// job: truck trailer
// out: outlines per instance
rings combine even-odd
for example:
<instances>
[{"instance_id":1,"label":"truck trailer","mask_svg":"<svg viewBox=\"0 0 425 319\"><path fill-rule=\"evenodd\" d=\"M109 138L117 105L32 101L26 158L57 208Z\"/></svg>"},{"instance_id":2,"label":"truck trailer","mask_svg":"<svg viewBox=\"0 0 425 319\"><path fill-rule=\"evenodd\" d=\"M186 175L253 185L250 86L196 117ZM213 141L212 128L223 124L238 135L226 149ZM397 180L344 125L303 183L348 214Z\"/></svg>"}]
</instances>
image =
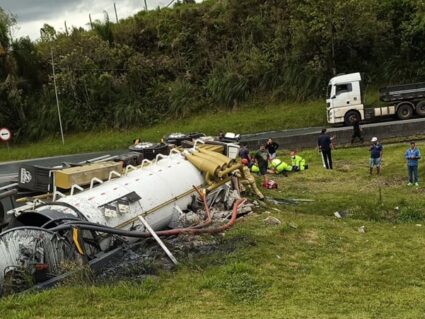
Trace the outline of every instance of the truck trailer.
<instances>
[{"instance_id":1,"label":"truck trailer","mask_svg":"<svg viewBox=\"0 0 425 319\"><path fill-rule=\"evenodd\" d=\"M353 73L336 76L331 79L328 86L327 95L327 120L329 124L337 124L352 125L356 120L361 121L371 121L376 118L392 116L402 120L410 119L415 114L421 117L425 116L425 82L384 87L379 90L379 100L386 104L381 107L367 107L365 104L361 73Z\"/></svg>"}]
</instances>

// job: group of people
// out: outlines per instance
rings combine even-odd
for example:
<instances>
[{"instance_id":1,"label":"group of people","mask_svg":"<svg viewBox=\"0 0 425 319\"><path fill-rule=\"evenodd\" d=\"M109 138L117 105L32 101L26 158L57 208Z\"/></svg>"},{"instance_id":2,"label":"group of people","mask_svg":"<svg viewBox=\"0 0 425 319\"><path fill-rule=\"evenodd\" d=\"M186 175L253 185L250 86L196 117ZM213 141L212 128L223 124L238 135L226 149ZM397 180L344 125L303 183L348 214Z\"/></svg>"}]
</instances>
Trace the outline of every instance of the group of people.
<instances>
[{"instance_id":1,"label":"group of people","mask_svg":"<svg viewBox=\"0 0 425 319\"><path fill-rule=\"evenodd\" d=\"M405 153L405 158L407 163L408 173L408 186L413 186L411 185L419 186L418 167L419 160L421 159L421 154L414 141L410 141L410 146ZM318 139L318 147L322 157L323 165L326 169L333 169L332 160L332 150L334 147L332 140L335 138L330 136L326 133L326 129L323 129ZM383 145L379 142L377 137L372 137L369 149L370 154L369 165L369 171L371 176L375 168L378 175L382 174L381 173L383 150ZM364 140L360 127L359 121L355 120L353 126L353 133L351 142L352 144L357 137L363 144Z\"/></svg>"},{"instance_id":2,"label":"group of people","mask_svg":"<svg viewBox=\"0 0 425 319\"><path fill-rule=\"evenodd\" d=\"M290 154L291 161L290 165L277 157L277 152L279 145L270 138L265 144L261 145L259 149L252 157L246 144L241 147L240 151L241 163L248 167L252 173L256 173L262 176L264 185L268 182L267 173L278 174L282 174L287 175L288 172L301 171L309 168L304 159L293 150Z\"/></svg>"}]
</instances>

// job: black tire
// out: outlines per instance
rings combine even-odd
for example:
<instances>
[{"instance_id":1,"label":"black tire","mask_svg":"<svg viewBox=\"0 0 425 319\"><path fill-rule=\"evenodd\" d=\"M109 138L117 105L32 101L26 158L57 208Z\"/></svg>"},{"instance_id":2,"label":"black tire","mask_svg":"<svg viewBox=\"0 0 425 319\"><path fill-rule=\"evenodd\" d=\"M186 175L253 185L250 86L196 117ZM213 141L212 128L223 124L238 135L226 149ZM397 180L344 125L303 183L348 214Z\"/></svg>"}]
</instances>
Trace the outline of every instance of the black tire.
<instances>
[{"instance_id":1,"label":"black tire","mask_svg":"<svg viewBox=\"0 0 425 319\"><path fill-rule=\"evenodd\" d=\"M164 141L165 143L174 145L179 146L181 145L183 141L191 141L194 139L196 139L205 136L205 134L201 133L191 133L187 134L183 133L173 133L169 135L164 139Z\"/></svg>"},{"instance_id":2,"label":"black tire","mask_svg":"<svg viewBox=\"0 0 425 319\"><path fill-rule=\"evenodd\" d=\"M361 117L359 112L357 111L351 111L347 112L344 118L344 123L346 126L350 126L354 124L355 121L361 121Z\"/></svg>"},{"instance_id":3,"label":"black tire","mask_svg":"<svg viewBox=\"0 0 425 319\"><path fill-rule=\"evenodd\" d=\"M424 101L420 101L416 106L416 114L422 117L423 116L425 116L425 99Z\"/></svg>"},{"instance_id":4,"label":"black tire","mask_svg":"<svg viewBox=\"0 0 425 319\"><path fill-rule=\"evenodd\" d=\"M189 135L182 133L171 133L173 134L169 134L164 140L165 143L174 145L179 146L180 146L182 141L186 140L190 140L190 139Z\"/></svg>"},{"instance_id":5,"label":"black tire","mask_svg":"<svg viewBox=\"0 0 425 319\"><path fill-rule=\"evenodd\" d=\"M144 142L139 144L130 146L129 149L130 151L142 153L145 160L146 159L151 160L155 158L158 154L168 155L169 153L169 148L167 144L166 144Z\"/></svg>"},{"instance_id":6,"label":"black tire","mask_svg":"<svg viewBox=\"0 0 425 319\"><path fill-rule=\"evenodd\" d=\"M397 110L397 117L401 120L406 120L412 117L413 113L413 109L411 105L406 103L400 105Z\"/></svg>"}]
</instances>

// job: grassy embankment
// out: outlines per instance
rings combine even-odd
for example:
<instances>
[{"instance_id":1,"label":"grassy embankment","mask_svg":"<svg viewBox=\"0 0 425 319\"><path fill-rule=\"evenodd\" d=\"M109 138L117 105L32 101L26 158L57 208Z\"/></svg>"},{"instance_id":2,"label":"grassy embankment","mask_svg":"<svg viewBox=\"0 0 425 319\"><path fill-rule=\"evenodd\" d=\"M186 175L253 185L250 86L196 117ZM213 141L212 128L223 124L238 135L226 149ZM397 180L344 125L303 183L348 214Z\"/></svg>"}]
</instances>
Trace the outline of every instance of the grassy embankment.
<instances>
[{"instance_id":1,"label":"grassy embankment","mask_svg":"<svg viewBox=\"0 0 425 319\"><path fill-rule=\"evenodd\" d=\"M221 131L230 131L242 133L247 133L312 126L320 126L326 124L326 113L323 101L316 101L304 103L256 104L242 106L238 111L231 112L207 110L205 113L185 119L177 120L170 120L161 124L146 128L137 128L127 131L113 130L69 135L65 133L65 145L62 145L60 136L32 144L22 145L10 145L10 152L7 151L6 145L0 145L0 162L5 161L76 153L118 149L126 149L135 137L140 137L147 141L159 141L161 137L172 132L202 132L216 135Z\"/></svg>"},{"instance_id":2,"label":"grassy embankment","mask_svg":"<svg viewBox=\"0 0 425 319\"><path fill-rule=\"evenodd\" d=\"M407 188L403 155L406 144L385 145L383 176L369 177L367 164L368 152L366 148L336 150L334 154L336 170L330 172L323 169L318 155L314 150L303 153L312 167L308 171L293 174L288 177L276 177L280 190L268 191L270 197L311 199L315 202L294 205L271 205L240 221L220 239L224 245L234 243L238 248L231 252L218 252L211 255L184 260L175 272L162 274L143 283L112 283L107 286L84 284L69 285L39 294L6 298L0 301L1 318L198 318L423 318L425 311L425 195L425 188ZM274 216L283 222L277 226L268 226L262 221L269 216ZM340 220L333 216L334 211L345 211L349 216ZM359 226L365 226L365 234L358 231ZM425 151L425 144L419 144L421 148Z\"/></svg>"}]
</instances>

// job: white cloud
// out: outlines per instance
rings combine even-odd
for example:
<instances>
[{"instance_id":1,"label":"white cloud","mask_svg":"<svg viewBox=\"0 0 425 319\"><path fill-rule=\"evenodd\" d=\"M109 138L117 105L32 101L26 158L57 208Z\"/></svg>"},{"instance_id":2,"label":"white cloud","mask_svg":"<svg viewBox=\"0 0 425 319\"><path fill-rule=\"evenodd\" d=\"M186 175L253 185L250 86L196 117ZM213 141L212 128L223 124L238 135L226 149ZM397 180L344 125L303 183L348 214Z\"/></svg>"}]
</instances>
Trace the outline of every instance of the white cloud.
<instances>
[{"instance_id":1,"label":"white cloud","mask_svg":"<svg viewBox=\"0 0 425 319\"><path fill-rule=\"evenodd\" d=\"M104 11L108 12L111 21L115 22L114 1L116 4L118 17L121 19L126 18L144 9L144 0L44 0L3 0L5 4L0 5L5 9L16 15L18 24L12 33L13 37L23 37L28 36L34 40L40 37L40 28L46 23L53 26L58 31L65 32L64 22L66 21L69 30L72 26L81 27L88 29L89 23L89 13L93 21L98 20L104 21ZM167 5L172 0L147 0L148 8L153 9Z\"/></svg>"}]
</instances>

